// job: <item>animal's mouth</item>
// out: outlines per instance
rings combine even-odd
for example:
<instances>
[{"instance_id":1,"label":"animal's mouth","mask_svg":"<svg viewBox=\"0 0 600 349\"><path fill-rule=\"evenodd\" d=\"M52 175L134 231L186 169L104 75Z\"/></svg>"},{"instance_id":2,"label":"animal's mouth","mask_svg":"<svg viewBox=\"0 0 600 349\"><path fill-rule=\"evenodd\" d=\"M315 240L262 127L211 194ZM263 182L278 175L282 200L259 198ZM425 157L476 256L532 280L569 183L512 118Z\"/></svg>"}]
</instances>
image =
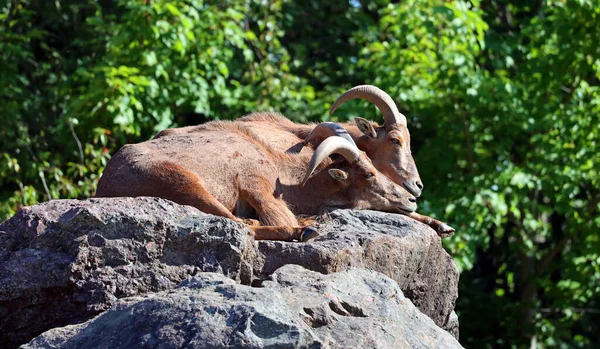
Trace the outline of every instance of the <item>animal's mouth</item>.
<instances>
[{"instance_id":1,"label":"animal's mouth","mask_svg":"<svg viewBox=\"0 0 600 349\"><path fill-rule=\"evenodd\" d=\"M416 211L416 208L411 210L407 209L403 207L398 206L397 209L399 212L399 213L408 215Z\"/></svg>"}]
</instances>

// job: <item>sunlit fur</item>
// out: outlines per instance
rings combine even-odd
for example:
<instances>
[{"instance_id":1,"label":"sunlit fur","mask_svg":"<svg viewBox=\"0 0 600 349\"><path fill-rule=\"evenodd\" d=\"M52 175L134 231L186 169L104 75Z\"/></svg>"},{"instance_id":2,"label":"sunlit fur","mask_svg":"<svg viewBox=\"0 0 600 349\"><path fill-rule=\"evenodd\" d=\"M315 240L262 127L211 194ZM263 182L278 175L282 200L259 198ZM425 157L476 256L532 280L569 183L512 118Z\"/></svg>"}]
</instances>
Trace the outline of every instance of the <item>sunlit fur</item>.
<instances>
[{"instance_id":1,"label":"sunlit fur","mask_svg":"<svg viewBox=\"0 0 600 349\"><path fill-rule=\"evenodd\" d=\"M387 127L373 124L377 134L377 138L372 138L362 133L354 122L340 123L355 141L359 149L365 152L377 169L383 173L394 182L406 187L415 195L419 196L421 192L420 188L415 188L413 183L420 182L419 174L411 153L410 144L410 134L405 125L397 124ZM249 128L259 135L262 141L279 150L288 150L292 143L291 139L280 134L281 130L290 132L302 140L306 138L315 127L315 123L303 124L294 123L281 114L270 112L256 112L236 120L236 124L244 123L249 124ZM192 133L204 129L204 125L164 130L155 137L157 138L170 134ZM393 144L391 138L400 139L400 144Z\"/></svg>"},{"instance_id":2,"label":"sunlit fur","mask_svg":"<svg viewBox=\"0 0 600 349\"><path fill-rule=\"evenodd\" d=\"M375 123L372 124L377 134L376 138L365 135L354 122L340 123L355 141L360 150L364 151L378 169L396 183L405 187L417 197L421 195L421 188L414 185L421 182L420 177L411 152L410 143L410 134L406 126L399 124L388 126L380 126ZM276 113L254 113L238 120L242 122L253 122L261 124L273 124L278 125L283 129L294 134L303 139L312 131L316 124L298 124L292 122L284 116ZM398 139L400 144L391 143L393 138Z\"/></svg>"},{"instance_id":3,"label":"sunlit fur","mask_svg":"<svg viewBox=\"0 0 600 349\"><path fill-rule=\"evenodd\" d=\"M298 215L316 215L323 211L338 208L370 209L395 212L413 212L416 207L414 196L393 182L375 168L365 153L361 152L359 158L351 164L339 156L325 159L305 185L301 183L314 152L312 147L302 147L302 139L290 132L283 132L271 124L264 127L256 123L216 121L198 126L163 131L153 139L142 143L124 146L108 163L98 185L96 196L103 197L126 196L156 196L196 207L202 211L238 220L235 216L250 219L253 212L262 226L282 227L290 235L278 235L272 231L255 229L257 238L282 239L298 238ZM346 180L335 180L327 170L334 168L348 173Z\"/></svg>"},{"instance_id":4,"label":"sunlit fur","mask_svg":"<svg viewBox=\"0 0 600 349\"><path fill-rule=\"evenodd\" d=\"M359 149L365 152L377 169L397 184L408 187L413 195L420 196L421 188L416 187L415 183L420 183L420 177L410 150L410 135L406 126L399 124L386 127L372 123L377 135L376 139L365 135L354 122L340 123L355 141ZM256 112L238 119L233 123L245 125L244 129L251 130L258 140L279 152L288 153L303 151L302 146L298 141L306 139L317 124L313 123L305 124L294 123L283 115L272 112ZM413 212L411 217L430 226L441 235L445 236L453 234L455 230L442 222ZM171 134L179 134L194 133L205 129L206 125L199 125L165 130L159 133L155 138L159 138ZM317 139L312 143L313 147L318 145L322 139ZM400 144L393 144L391 138L399 139ZM290 133L296 137L290 137Z\"/></svg>"}]
</instances>

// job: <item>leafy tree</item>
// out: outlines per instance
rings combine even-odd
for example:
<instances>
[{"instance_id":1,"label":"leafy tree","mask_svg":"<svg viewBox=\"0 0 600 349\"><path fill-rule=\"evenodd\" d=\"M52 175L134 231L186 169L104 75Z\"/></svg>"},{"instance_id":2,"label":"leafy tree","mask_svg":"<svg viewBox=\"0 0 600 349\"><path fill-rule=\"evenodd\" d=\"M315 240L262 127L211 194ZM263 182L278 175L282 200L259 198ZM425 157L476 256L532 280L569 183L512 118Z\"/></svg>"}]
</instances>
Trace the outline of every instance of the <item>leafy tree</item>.
<instances>
[{"instance_id":1,"label":"leafy tree","mask_svg":"<svg viewBox=\"0 0 600 349\"><path fill-rule=\"evenodd\" d=\"M436 2L408 1L380 9L381 20L364 34L366 45L359 60L361 66L375 71L375 83L396 96L413 118L413 137L420 141L417 162L428 189L423 207L459 225L461 233L446 242L460 267L464 270L459 309L462 320L463 342L474 347L525 346L538 341L545 345L570 347L597 344L598 327L590 326L599 311L589 305L597 302L600 283L598 241L600 192L598 178L598 77L599 9L591 2L571 1L549 2L469 3L458 1L442 5ZM489 317L489 325L481 325Z\"/></svg>"},{"instance_id":2,"label":"leafy tree","mask_svg":"<svg viewBox=\"0 0 600 349\"><path fill-rule=\"evenodd\" d=\"M44 2L31 0L15 1L6 4L1 13L0 64L3 68L0 103L6 116L0 134L1 216L6 217L14 213L18 207L54 198L91 196L102 169L111 154L125 143L146 139L158 130L184 123L196 123L210 119L234 118L257 109L267 109L274 105L284 109L302 110L314 96L314 90L300 78L289 73L289 56L278 39L284 35L278 25L283 2L275 1L265 5L260 2L236 1L106 1Z\"/></svg>"}]
</instances>

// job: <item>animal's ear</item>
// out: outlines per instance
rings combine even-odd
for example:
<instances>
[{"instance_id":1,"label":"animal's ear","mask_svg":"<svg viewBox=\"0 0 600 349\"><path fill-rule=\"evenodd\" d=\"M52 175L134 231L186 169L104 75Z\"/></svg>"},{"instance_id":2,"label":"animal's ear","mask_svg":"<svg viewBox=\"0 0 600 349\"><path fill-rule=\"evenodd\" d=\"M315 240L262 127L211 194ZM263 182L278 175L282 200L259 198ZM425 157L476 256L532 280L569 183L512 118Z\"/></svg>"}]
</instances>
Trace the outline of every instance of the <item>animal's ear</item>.
<instances>
[{"instance_id":1,"label":"animal's ear","mask_svg":"<svg viewBox=\"0 0 600 349\"><path fill-rule=\"evenodd\" d=\"M328 171L331 176L335 179L339 181L342 181L347 179L348 177L348 173L342 170L336 169L329 169Z\"/></svg>"},{"instance_id":2,"label":"animal's ear","mask_svg":"<svg viewBox=\"0 0 600 349\"><path fill-rule=\"evenodd\" d=\"M372 138L376 138L377 137L377 133L372 123L364 118L356 117L355 116L354 120L357 126L362 133Z\"/></svg>"}]
</instances>

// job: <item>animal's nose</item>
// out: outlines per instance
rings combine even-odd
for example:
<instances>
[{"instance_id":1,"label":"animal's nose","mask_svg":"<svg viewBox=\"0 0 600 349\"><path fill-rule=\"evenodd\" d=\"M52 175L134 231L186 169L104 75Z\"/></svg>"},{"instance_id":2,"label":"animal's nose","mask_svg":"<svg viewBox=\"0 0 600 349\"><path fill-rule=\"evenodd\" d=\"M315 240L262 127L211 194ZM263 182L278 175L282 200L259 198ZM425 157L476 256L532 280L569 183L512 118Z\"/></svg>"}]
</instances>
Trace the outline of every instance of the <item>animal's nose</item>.
<instances>
[{"instance_id":1,"label":"animal's nose","mask_svg":"<svg viewBox=\"0 0 600 349\"><path fill-rule=\"evenodd\" d=\"M409 201L413 203L416 203L417 199L416 201L416 198L412 197L408 199L410 200Z\"/></svg>"},{"instance_id":2,"label":"animal's nose","mask_svg":"<svg viewBox=\"0 0 600 349\"><path fill-rule=\"evenodd\" d=\"M415 185L421 190L423 189L423 185L421 181L420 182L419 180L415 182Z\"/></svg>"}]
</instances>

